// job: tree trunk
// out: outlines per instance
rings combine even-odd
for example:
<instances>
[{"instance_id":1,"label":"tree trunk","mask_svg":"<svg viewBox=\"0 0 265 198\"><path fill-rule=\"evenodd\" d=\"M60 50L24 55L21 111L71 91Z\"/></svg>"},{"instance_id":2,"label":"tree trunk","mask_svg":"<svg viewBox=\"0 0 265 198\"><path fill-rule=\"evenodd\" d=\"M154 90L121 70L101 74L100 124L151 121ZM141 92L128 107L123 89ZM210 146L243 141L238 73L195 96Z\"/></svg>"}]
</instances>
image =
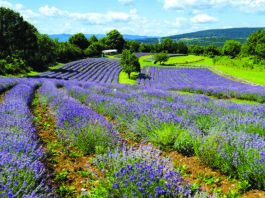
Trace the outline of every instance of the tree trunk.
<instances>
[{"instance_id":1,"label":"tree trunk","mask_svg":"<svg viewBox=\"0 0 265 198\"><path fill-rule=\"evenodd\" d=\"M130 71L128 74L129 80L130 78Z\"/></svg>"}]
</instances>

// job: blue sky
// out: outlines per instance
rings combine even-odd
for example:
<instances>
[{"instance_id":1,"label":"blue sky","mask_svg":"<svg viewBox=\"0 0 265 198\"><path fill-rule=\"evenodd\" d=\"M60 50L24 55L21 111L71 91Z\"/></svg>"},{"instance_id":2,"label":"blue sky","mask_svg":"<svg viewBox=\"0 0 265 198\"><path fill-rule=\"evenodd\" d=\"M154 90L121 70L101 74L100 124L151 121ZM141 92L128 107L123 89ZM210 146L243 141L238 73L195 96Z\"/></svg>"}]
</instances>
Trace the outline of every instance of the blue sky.
<instances>
[{"instance_id":1,"label":"blue sky","mask_svg":"<svg viewBox=\"0 0 265 198\"><path fill-rule=\"evenodd\" d=\"M50 34L71 33L71 34L80 32L94 34L103 34L113 29L117 29L123 34L145 35L154 36L165 36L196 31L201 30L217 28L246 27L265 27L265 0L170 0L70 0L6 0L0 0L0 6L8 7L20 13L23 17L34 25L42 33Z\"/></svg>"}]
</instances>

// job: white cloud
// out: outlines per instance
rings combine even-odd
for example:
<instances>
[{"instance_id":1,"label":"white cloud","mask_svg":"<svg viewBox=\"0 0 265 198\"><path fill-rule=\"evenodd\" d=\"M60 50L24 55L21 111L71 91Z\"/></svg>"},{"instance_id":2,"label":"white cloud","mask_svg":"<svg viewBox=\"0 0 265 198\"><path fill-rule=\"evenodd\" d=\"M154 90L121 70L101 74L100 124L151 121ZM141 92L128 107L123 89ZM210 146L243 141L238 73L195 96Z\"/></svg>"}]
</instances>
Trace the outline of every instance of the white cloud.
<instances>
[{"instance_id":1,"label":"white cloud","mask_svg":"<svg viewBox=\"0 0 265 198\"><path fill-rule=\"evenodd\" d=\"M191 18L191 22L194 23L210 23L217 22L218 20L217 18L209 15L205 13L200 13Z\"/></svg>"},{"instance_id":2,"label":"white cloud","mask_svg":"<svg viewBox=\"0 0 265 198\"><path fill-rule=\"evenodd\" d=\"M135 0L119 0L117 1L124 5L132 5L134 1Z\"/></svg>"},{"instance_id":3,"label":"white cloud","mask_svg":"<svg viewBox=\"0 0 265 198\"><path fill-rule=\"evenodd\" d=\"M12 4L10 2L6 1L0 0L0 7L12 8Z\"/></svg>"},{"instance_id":4,"label":"white cloud","mask_svg":"<svg viewBox=\"0 0 265 198\"><path fill-rule=\"evenodd\" d=\"M61 16L66 14L68 13L64 11L57 8L53 6L51 7L47 5L43 6L39 8L39 13L44 16Z\"/></svg>"},{"instance_id":5,"label":"white cloud","mask_svg":"<svg viewBox=\"0 0 265 198\"><path fill-rule=\"evenodd\" d=\"M238 8L243 12L248 13L252 13L265 12L265 0L184 0L186 1L180 0L163 0L163 8L167 10L174 10L195 9L203 9L217 7L234 6L232 7Z\"/></svg>"}]
</instances>

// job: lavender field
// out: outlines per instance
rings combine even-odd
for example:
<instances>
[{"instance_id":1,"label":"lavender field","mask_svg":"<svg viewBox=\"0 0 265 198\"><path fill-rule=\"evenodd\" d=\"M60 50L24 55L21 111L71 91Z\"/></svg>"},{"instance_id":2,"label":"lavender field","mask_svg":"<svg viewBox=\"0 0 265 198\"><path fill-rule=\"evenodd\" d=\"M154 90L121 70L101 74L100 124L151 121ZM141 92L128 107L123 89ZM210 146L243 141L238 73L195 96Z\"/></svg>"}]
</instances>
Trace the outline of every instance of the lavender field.
<instances>
[{"instance_id":1,"label":"lavender field","mask_svg":"<svg viewBox=\"0 0 265 198\"><path fill-rule=\"evenodd\" d=\"M0 197L128 197L205 197L240 196L246 191L256 189L265 191L265 104L237 104L227 100L212 99L205 95L217 95L221 97L235 97L264 102L265 87L247 85L218 76L206 69L143 68L152 78L149 82L139 82L139 85L121 85L117 83L119 68L116 61L102 59L94 60L87 59L70 63L55 71L44 73L35 78L0 78ZM199 184L185 179L186 175L180 169L175 167L171 158L161 152L176 151L187 157L196 156L206 165L240 182L236 192L208 191ZM59 168L68 157L73 162L81 164L81 160L86 161L82 167L70 169ZM54 137L44 144L43 136L54 130ZM71 176L73 172L82 178L82 182L78 181L76 185L69 185L75 181ZM184 90L201 94L181 95L173 90ZM41 108L45 109L42 115L50 118L46 120L41 119ZM97 170L101 173L96 176L92 172ZM58 158L63 152L64 158ZM53 128L51 120L56 124ZM40 131L40 123L44 126ZM128 142L136 142L135 146Z\"/></svg>"},{"instance_id":2,"label":"lavender field","mask_svg":"<svg viewBox=\"0 0 265 198\"><path fill-rule=\"evenodd\" d=\"M180 90L195 93L203 94L211 96L215 96L219 98L234 98L250 100L261 102L265 102L265 86L256 86L234 81L223 77L216 74L206 68L173 68L151 67L146 67L142 69L142 73L146 73L153 78L149 81L144 82L144 80L138 80L138 84L146 84L147 87L150 87L163 90Z\"/></svg>"},{"instance_id":3,"label":"lavender field","mask_svg":"<svg viewBox=\"0 0 265 198\"><path fill-rule=\"evenodd\" d=\"M68 80L89 81L93 81L107 83L118 83L118 77L121 70L120 66L118 65L118 61L113 59L97 58L90 58L72 62L64 65L61 68L46 72L36 76L34 77L43 78L61 79Z\"/></svg>"}]
</instances>

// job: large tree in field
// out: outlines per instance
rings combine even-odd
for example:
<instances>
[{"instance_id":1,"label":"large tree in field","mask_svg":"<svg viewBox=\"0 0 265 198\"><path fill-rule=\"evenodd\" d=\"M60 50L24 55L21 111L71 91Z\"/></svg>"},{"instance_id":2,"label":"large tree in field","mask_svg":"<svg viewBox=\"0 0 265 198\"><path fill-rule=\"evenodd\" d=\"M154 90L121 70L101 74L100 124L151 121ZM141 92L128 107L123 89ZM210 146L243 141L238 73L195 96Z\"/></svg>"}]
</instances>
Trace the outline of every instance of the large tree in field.
<instances>
[{"instance_id":1,"label":"large tree in field","mask_svg":"<svg viewBox=\"0 0 265 198\"><path fill-rule=\"evenodd\" d=\"M223 51L224 55L230 56L234 58L235 57L239 54L241 49L241 45L240 42L233 40L227 40L224 45L223 47Z\"/></svg>"},{"instance_id":2,"label":"large tree in field","mask_svg":"<svg viewBox=\"0 0 265 198\"><path fill-rule=\"evenodd\" d=\"M164 62L168 61L169 57L168 54L161 52L163 53L158 53L154 55L155 64L156 62L160 62L160 65L163 61Z\"/></svg>"},{"instance_id":3,"label":"large tree in field","mask_svg":"<svg viewBox=\"0 0 265 198\"><path fill-rule=\"evenodd\" d=\"M116 49L119 51L117 52L122 52L123 48L124 49L126 41L125 41L123 37L119 32L120 31L114 30L111 31L107 33L106 41L106 45L111 49Z\"/></svg>"},{"instance_id":4,"label":"large tree in field","mask_svg":"<svg viewBox=\"0 0 265 198\"><path fill-rule=\"evenodd\" d=\"M129 80L130 78L130 74L133 72L139 72L141 71L140 67L139 58L134 54L129 51L131 50L124 50L122 53L122 54L121 58L120 63L119 63L122 68L123 71L128 74Z\"/></svg>"},{"instance_id":5,"label":"large tree in field","mask_svg":"<svg viewBox=\"0 0 265 198\"><path fill-rule=\"evenodd\" d=\"M70 43L75 45L81 49L84 50L89 46L89 42L83 33L79 33L72 35L69 39L69 41Z\"/></svg>"}]
</instances>

